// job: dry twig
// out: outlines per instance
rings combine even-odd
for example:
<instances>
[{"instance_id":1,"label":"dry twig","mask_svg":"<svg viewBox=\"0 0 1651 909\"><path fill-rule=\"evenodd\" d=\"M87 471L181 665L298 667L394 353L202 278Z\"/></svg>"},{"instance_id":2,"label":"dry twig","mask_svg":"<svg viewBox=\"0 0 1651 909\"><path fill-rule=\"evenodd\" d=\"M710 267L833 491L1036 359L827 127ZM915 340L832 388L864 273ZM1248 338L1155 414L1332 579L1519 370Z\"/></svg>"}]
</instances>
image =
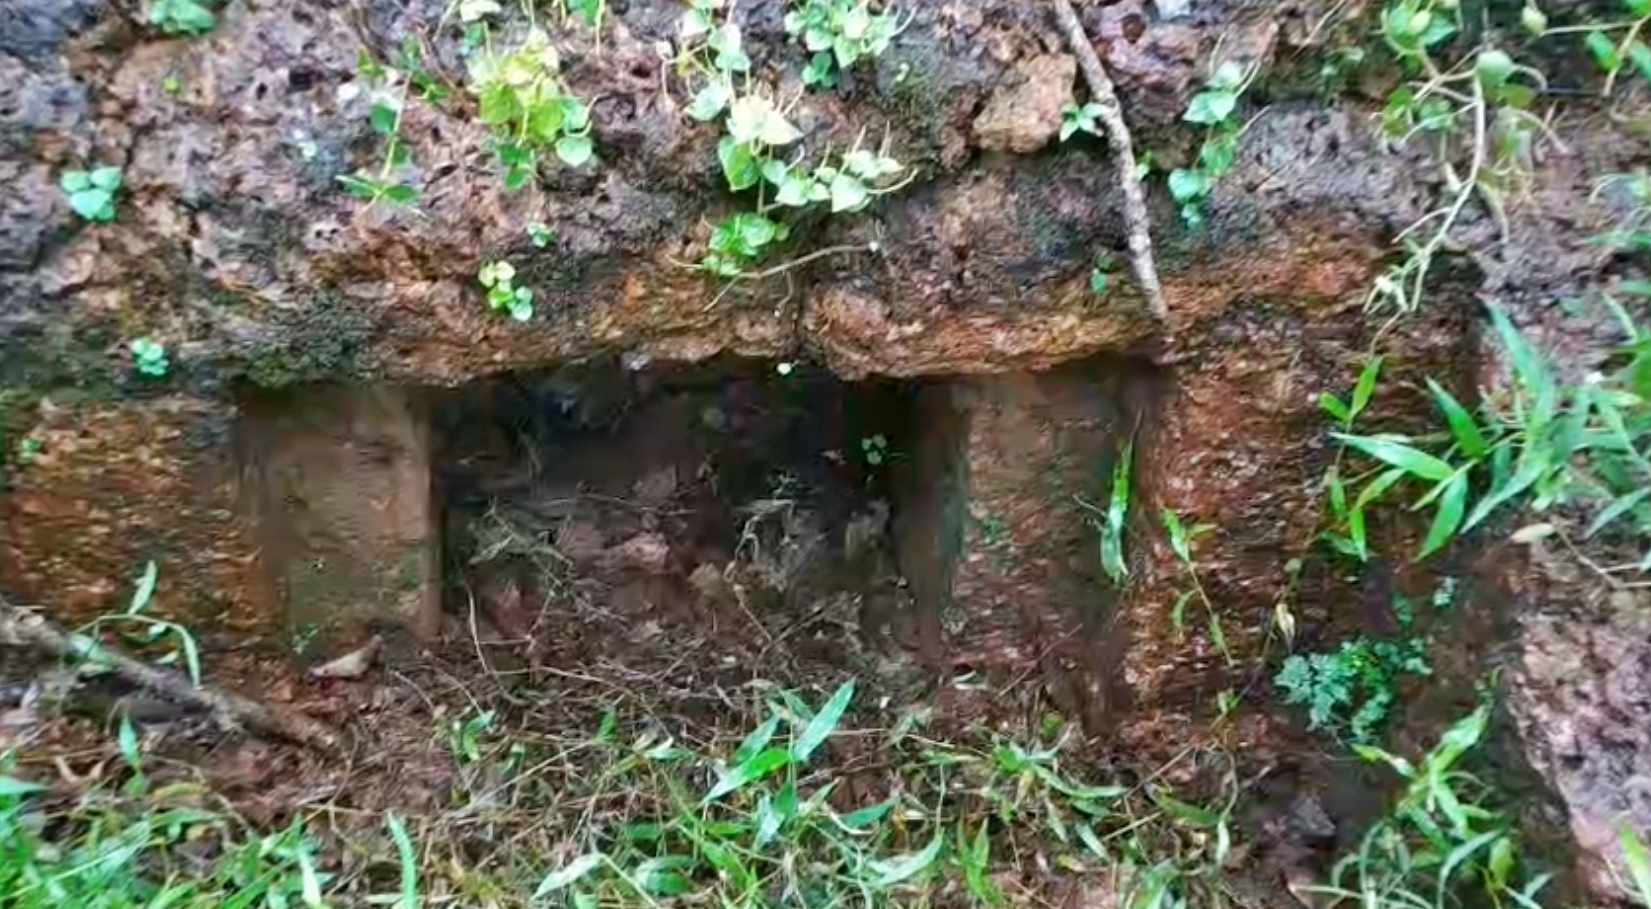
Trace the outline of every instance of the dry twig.
<instances>
[{"instance_id":1,"label":"dry twig","mask_svg":"<svg viewBox=\"0 0 1651 909\"><path fill-rule=\"evenodd\" d=\"M1169 317L1151 250L1150 224L1141 183L1136 174L1136 161L1131 136L1112 82L1088 38L1069 0L1052 0L1057 20L1069 45L1078 59L1093 102L1099 107L1099 114L1114 154L1116 177L1124 198L1124 209L1132 268L1153 313L1168 328Z\"/></svg>"},{"instance_id":2,"label":"dry twig","mask_svg":"<svg viewBox=\"0 0 1651 909\"><path fill-rule=\"evenodd\" d=\"M233 694L193 685L190 680L175 672L159 669L111 648L87 636L64 631L31 610L12 604L0 597L0 644L31 646L69 659L89 661L108 668L124 679L176 701L209 712L216 723L226 730L238 731L244 728L273 735L324 751L336 752L339 745L337 735L323 724L295 712Z\"/></svg>"}]
</instances>

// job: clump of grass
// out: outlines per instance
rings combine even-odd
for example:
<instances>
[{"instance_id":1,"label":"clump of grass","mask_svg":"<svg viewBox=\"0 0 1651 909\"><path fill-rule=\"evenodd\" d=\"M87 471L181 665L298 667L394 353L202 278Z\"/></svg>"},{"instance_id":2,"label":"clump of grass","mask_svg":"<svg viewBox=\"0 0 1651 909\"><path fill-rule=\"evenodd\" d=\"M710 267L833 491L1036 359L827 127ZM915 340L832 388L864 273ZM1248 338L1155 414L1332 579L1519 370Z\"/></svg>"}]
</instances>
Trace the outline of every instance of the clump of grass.
<instances>
[{"instance_id":1,"label":"clump of grass","mask_svg":"<svg viewBox=\"0 0 1651 909\"><path fill-rule=\"evenodd\" d=\"M1422 435L1337 432L1338 441L1379 465L1364 480L1351 509L1337 505L1337 513L1350 516L1410 485L1422 489L1409 507L1414 511L1431 509L1435 516L1419 557L1436 553L1504 508L1522 504L1539 514L1577 507L1593 516L1582 536L1591 536L1612 528L1643 543L1651 537L1651 465L1642 450L1651 433L1651 341L1615 301L1607 298L1629 339L1610 374L1598 373L1575 385L1562 383L1550 361L1534 348L1501 310L1491 310L1491 319L1512 371L1509 386L1471 410L1437 382L1427 383L1447 426L1447 432ZM1357 525L1348 521L1347 540L1362 539L1362 514ZM1557 523L1523 530L1523 534L1559 532ZM1640 571L1651 569L1651 553L1627 567ZM1339 481L1331 489L1333 501L1337 500Z\"/></svg>"},{"instance_id":2,"label":"clump of grass","mask_svg":"<svg viewBox=\"0 0 1651 909\"><path fill-rule=\"evenodd\" d=\"M260 834L211 797L203 786L185 783L154 787L145 774L134 729L129 722L121 727L121 748L130 775L120 787L101 786L75 796L61 797L44 785L16 777L13 757L0 757L0 891L10 909L163 909L219 909L223 907L319 907L331 876L319 870L318 846L300 820L275 833Z\"/></svg>"},{"instance_id":3,"label":"clump of grass","mask_svg":"<svg viewBox=\"0 0 1651 909\"><path fill-rule=\"evenodd\" d=\"M1552 876L1532 873L1522 865L1517 837L1507 816L1494 806L1494 790L1458 764L1482 739L1489 722L1490 706L1483 705L1445 731L1436 745L1418 763L1371 746L1355 746L1363 759L1388 766L1406 782L1399 801L1367 830L1356 848L1336 863L1327 884L1313 890L1333 899L1332 905L1351 904L1370 909L1446 909L1482 905L1537 909L1536 895Z\"/></svg>"}]
</instances>

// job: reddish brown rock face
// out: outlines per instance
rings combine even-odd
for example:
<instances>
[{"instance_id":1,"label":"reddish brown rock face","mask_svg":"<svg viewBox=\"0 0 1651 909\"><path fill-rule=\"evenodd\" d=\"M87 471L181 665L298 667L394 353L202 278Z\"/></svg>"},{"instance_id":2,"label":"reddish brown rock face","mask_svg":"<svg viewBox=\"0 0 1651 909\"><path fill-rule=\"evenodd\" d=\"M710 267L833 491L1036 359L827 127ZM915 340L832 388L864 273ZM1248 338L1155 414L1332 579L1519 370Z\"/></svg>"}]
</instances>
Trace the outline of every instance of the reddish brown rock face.
<instances>
[{"instance_id":1,"label":"reddish brown rock face","mask_svg":"<svg viewBox=\"0 0 1651 909\"><path fill-rule=\"evenodd\" d=\"M279 633L282 613L270 587L258 582L260 550L242 516L233 406L186 396L170 396L116 404L41 404L41 418L26 437L39 449L26 469L12 471L10 488L0 502L5 537L0 549L0 589L24 602L49 605L57 618L74 625L126 608L134 578L151 559L161 568L155 611L199 626L247 639Z\"/></svg>"},{"instance_id":2,"label":"reddish brown rock face","mask_svg":"<svg viewBox=\"0 0 1651 909\"><path fill-rule=\"evenodd\" d=\"M1072 89L1077 72L1076 60L1068 54L1057 54L1030 58L1017 65L1006 82L995 91L973 124L977 144L984 150L1027 154L1038 151L1056 137L1060 128L1063 110L1075 100Z\"/></svg>"},{"instance_id":3,"label":"reddish brown rock face","mask_svg":"<svg viewBox=\"0 0 1651 909\"><path fill-rule=\"evenodd\" d=\"M274 589L285 606L284 624L296 635L319 646L318 653L335 653L338 642L364 638L373 622L394 622L430 638L440 625L440 542L435 502L431 494L429 426L423 398L416 391L388 386L324 386L250 400L242 413L243 481L250 525L255 527L263 555L264 583Z\"/></svg>"},{"instance_id":4,"label":"reddish brown rock face","mask_svg":"<svg viewBox=\"0 0 1651 909\"><path fill-rule=\"evenodd\" d=\"M234 640L357 635L382 620L435 631L443 583L473 569L453 563L455 506L430 494L450 441L427 425L422 398L586 362L623 364L541 408L588 408L573 456L547 470L557 502L599 492L603 508L560 512L533 537L600 577L615 609L574 614L564 640L545 639L544 591L516 576L484 579L479 613L541 654L599 653L608 634L668 656L682 627L758 630L788 609L811 619L813 653L859 672L909 666L1041 684L1041 698L1145 755L1219 733L1261 757L1300 741L1285 713L1247 709L1231 728L1212 723L1221 691L1263 694L1279 645L1274 606L1291 593L1300 641L1328 645L1360 626L1359 594L1315 546L1328 444L1316 397L1350 384L1366 350L1389 355L1383 428L1435 429L1421 380L1431 375L1471 400L1479 355L1469 314L1474 296L1518 304L1521 324L1556 324L1552 300L1581 296L1602 264L1573 227L1597 234L1610 219L1574 210L1602 175L1643 166L1643 143L1594 144L1509 212L1512 247L1479 278L1440 277L1437 301L1381 337L1361 306L1398 233L1436 206L1433 165L1383 153L1359 101L1265 99L1196 231L1183 225L1157 171L1146 179L1169 324L1155 324L1128 275L1120 200L1103 143L1088 136L1056 145L1063 107L1083 97L1045 3L949 0L906 4L911 20L888 53L851 71L837 92L804 91L779 0L738 3L757 79L776 87L813 153L884 137L912 180L860 214L796 218L791 240L743 281L720 282L695 269L718 219L754 204L730 193L716 161L717 130L684 114L693 90L667 62L681 3L614 3L599 46L581 25L551 24L571 91L592 103L595 162L580 169L548 164L519 192L508 191L465 83L459 30L437 31L444 3L231 3L207 37L166 41L96 0L24 0L26 29L0 14L0 430L10 458L21 433L30 463L10 462L0 494L0 589L77 622L122 607L129 579L151 558L161 565L159 611ZM1298 5L1205 3L1171 23L1140 1L1077 3L1144 149L1166 170L1195 161L1200 134L1177 121L1218 52L1263 66L1314 21ZM410 101L403 118L417 207L368 206L340 191L338 177L377 166L383 143L369 123L374 90L357 67L362 49L385 61L413 37L428 40L429 67L457 91L449 102ZM1535 748L1593 848L1613 811L1649 809L1617 793L1648 772L1649 748L1637 738L1599 759L1609 723L1640 715L1615 693L1590 722ZM1534 621L1516 707L1533 739L1592 696L1556 666L1635 658L1616 617L1576 631ZM1128 584L1102 579L1093 520L1126 444L1135 457ZM1197 606L1178 629L1172 615L1190 580L1162 539L1162 508L1214 528L1194 549L1231 656L1222 654ZM84 224L55 186L63 170L104 163L125 168L115 222ZM486 308L476 270L505 257L535 294L535 318L520 324ZM720 499L737 480L795 491L750 465L812 475L833 505L799 511L765 487L734 504ZM799 418L775 367L816 366L846 382ZM480 449L510 465L558 445L477 411L498 438ZM133 376L128 342L144 335L167 344L174 368L161 382ZM682 365L754 357L706 387L662 391ZM832 555L830 596L784 586L810 566L802 541ZM1394 552L1414 552L1412 528L1384 528ZM751 453L791 433L809 450ZM1392 585L1424 588L1431 578L1400 566ZM760 638L732 661L757 663L773 640ZM1091 291L1092 268L1111 262L1106 291ZM535 222L556 234L543 249L528 238ZM862 427L847 410L888 411Z\"/></svg>"}]
</instances>

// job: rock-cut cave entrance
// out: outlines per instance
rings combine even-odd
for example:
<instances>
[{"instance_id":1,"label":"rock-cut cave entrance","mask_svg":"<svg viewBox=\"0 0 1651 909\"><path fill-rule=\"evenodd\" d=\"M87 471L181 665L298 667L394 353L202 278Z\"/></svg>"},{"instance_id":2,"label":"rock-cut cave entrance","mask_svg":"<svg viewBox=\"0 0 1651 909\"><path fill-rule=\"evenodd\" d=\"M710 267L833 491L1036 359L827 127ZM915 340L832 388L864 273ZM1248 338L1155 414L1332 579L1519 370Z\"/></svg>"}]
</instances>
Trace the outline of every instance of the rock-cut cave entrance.
<instances>
[{"instance_id":1,"label":"rock-cut cave entrance","mask_svg":"<svg viewBox=\"0 0 1651 909\"><path fill-rule=\"evenodd\" d=\"M867 626L909 612L891 541L890 477L903 452L916 385L883 380L847 382L807 365L725 358L697 364L627 368L614 359L493 377L433 396L430 405L433 480L441 510L445 606L498 660L556 666L624 665L627 670L678 676L687 667L722 682L792 663L873 672L892 655L877 648Z\"/></svg>"},{"instance_id":2,"label":"rock-cut cave entrance","mask_svg":"<svg viewBox=\"0 0 1651 909\"><path fill-rule=\"evenodd\" d=\"M607 661L649 675L690 668L719 682L806 666L897 680L918 668L1036 673L1067 685L1075 712L1096 716L1116 706L1111 587L1101 576L1094 523L1118 456L1134 440L1143 453L1163 383L1150 365L1103 355L1035 372L850 382L813 366L733 358L629 368L616 358L483 377L458 387L326 386L243 397L243 453L266 565L293 639L301 643L391 620L431 636L442 627L500 665L593 666Z\"/></svg>"}]
</instances>

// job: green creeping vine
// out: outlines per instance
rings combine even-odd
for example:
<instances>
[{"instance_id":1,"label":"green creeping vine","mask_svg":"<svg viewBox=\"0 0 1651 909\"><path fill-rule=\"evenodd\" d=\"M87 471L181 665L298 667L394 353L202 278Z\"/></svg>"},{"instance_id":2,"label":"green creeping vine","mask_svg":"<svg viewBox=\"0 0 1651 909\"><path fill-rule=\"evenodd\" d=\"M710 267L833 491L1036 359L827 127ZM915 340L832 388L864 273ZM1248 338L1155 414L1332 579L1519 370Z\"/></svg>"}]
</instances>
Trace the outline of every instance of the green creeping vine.
<instances>
[{"instance_id":1,"label":"green creeping vine","mask_svg":"<svg viewBox=\"0 0 1651 909\"><path fill-rule=\"evenodd\" d=\"M832 213L862 211L875 197L898 190L904 183L896 180L906 168L883 148L866 147L861 139L835 156L828 150L813 167L806 165L804 151L791 152L804 137L774 97L751 84L751 65L739 27L725 11L726 0L694 0L680 22L679 70L705 79L686 108L689 116L702 122L721 121L725 134L718 144L718 158L731 192L757 191L757 210L735 213L714 226L709 250L698 265L715 276L741 277L773 247L789 238L791 228L776 217L784 209L804 210L825 204ZM788 22L798 28L810 48L828 39L841 66L882 51L897 30L882 17L871 16L864 5L812 2L793 13Z\"/></svg>"},{"instance_id":2,"label":"green creeping vine","mask_svg":"<svg viewBox=\"0 0 1651 909\"><path fill-rule=\"evenodd\" d=\"M1536 141L1546 128L1533 109L1547 83L1542 72L1515 62L1506 52L1488 43L1471 50L1447 68L1437 56L1463 29L1463 10L1455 0L1393 0L1381 13L1381 30L1387 46L1395 55L1408 79L1389 96L1383 114L1384 133L1395 145L1420 137L1430 144L1447 186L1447 201L1400 234L1407 256L1377 279L1366 303L1373 308L1387 307L1401 313L1413 311L1422 303L1425 282L1435 256L1445 249L1469 201L1477 196L1501 226L1503 196L1519 185L1531 168Z\"/></svg>"},{"instance_id":3,"label":"green creeping vine","mask_svg":"<svg viewBox=\"0 0 1651 909\"><path fill-rule=\"evenodd\" d=\"M154 0L148 10L147 23L170 35L196 36L210 31L217 25L213 7L218 4L212 0Z\"/></svg>"},{"instance_id":4,"label":"green creeping vine","mask_svg":"<svg viewBox=\"0 0 1651 909\"><path fill-rule=\"evenodd\" d=\"M534 294L531 289L514 284L516 271L512 264L504 259L484 263L478 273L478 280L486 290L487 302L491 310L508 312L514 320L524 322L532 319Z\"/></svg>"},{"instance_id":5,"label":"green creeping vine","mask_svg":"<svg viewBox=\"0 0 1651 909\"><path fill-rule=\"evenodd\" d=\"M1168 178L1168 189L1179 206L1183 220L1191 228L1203 223L1202 205L1217 183L1231 168L1235 160L1238 141L1244 130L1235 117L1239 98L1253 79L1256 70L1247 71L1237 63L1229 61L1221 64L1207 82L1206 87L1192 98L1181 120L1207 127L1207 134L1201 146L1196 166L1172 170ZM1084 130L1093 132L1091 115L1088 123L1079 123Z\"/></svg>"},{"instance_id":6,"label":"green creeping vine","mask_svg":"<svg viewBox=\"0 0 1651 909\"><path fill-rule=\"evenodd\" d=\"M116 216L115 198L123 183L123 173L121 168L113 166L98 166L89 171L77 170L66 171L60 176L59 187L68 197L72 210L84 220L103 223L112 222Z\"/></svg>"},{"instance_id":7,"label":"green creeping vine","mask_svg":"<svg viewBox=\"0 0 1651 909\"><path fill-rule=\"evenodd\" d=\"M567 90L560 78L560 57L544 31L534 27L520 45L508 50L495 49L488 34L486 46L470 59L470 85L479 100L481 119L495 130L494 151L506 168L506 187L512 190L523 188L536 172L541 151L550 150L566 165L579 168L594 157L589 108Z\"/></svg>"},{"instance_id":8,"label":"green creeping vine","mask_svg":"<svg viewBox=\"0 0 1651 909\"><path fill-rule=\"evenodd\" d=\"M839 71L850 70L860 59L880 56L904 27L895 12L871 13L869 0L793 0L793 9L785 16L784 27L794 40L800 40L812 56L803 74L804 85L830 89L837 87Z\"/></svg>"}]
</instances>

